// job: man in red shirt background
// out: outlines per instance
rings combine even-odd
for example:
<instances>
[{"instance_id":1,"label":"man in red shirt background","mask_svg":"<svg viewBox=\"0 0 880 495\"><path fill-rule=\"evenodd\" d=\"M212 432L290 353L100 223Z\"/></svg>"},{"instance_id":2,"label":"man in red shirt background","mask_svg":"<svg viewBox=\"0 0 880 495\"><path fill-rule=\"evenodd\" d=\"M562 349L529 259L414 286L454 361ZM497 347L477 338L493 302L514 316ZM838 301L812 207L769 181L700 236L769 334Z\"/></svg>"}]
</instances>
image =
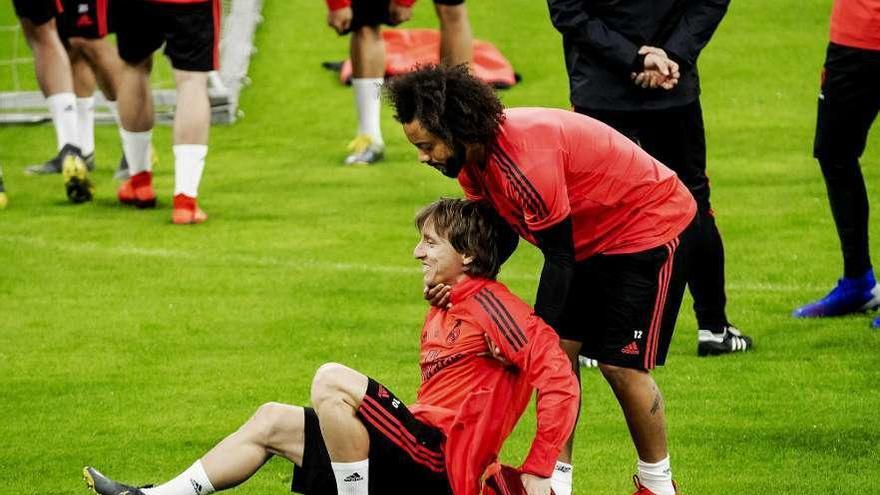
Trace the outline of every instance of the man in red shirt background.
<instances>
[{"instance_id":1,"label":"man in red shirt background","mask_svg":"<svg viewBox=\"0 0 880 495\"><path fill-rule=\"evenodd\" d=\"M340 364L326 364L316 372L311 393L313 409L268 402L246 423L173 480L150 488L137 488L111 480L88 466L83 474L91 489L101 495L202 495L237 486L255 473L274 454L294 462L293 491L310 495L356 495L418 492L424 495L477 495L484 473L497 462L498 452L537 390L537 430L530 450L520 470L522 483L528 495L550 495L550 477L559 454L575 424L579 395L578 384L554 331L532 312L531 308L494 279L507 252L497 242L507 228L487 206L467 201L446 199L430 204L415 219L422 237L413 254L422 265L425 286L440 284L451 287L451 308L430 308L421 333L420 363L422 379L415 404L407 406L382 385L363 374Z\"/></svg>"},{"instance_id":2,"label":"man in red shirt background","mask_svg":"<svg viewBox=\"0 0 880 495\"><path fill-rule=\"evenodd\" d=\"M63 0L64 10L57 20L59 35L69 55L73 78L73 87L76 98L77 129L80 149L89 172L95 169L95 89L100 89L113 116L119 126L116 96L121 62L116 48L106 37L112 30L109 20L110 0ZM61 159L57 156L45 162L29 166L25 170L26 175L61 174ZM128 174L127 165L123 157L115 177L125 179Z\"/></svg>"},{"instance_id":3,"label":"man in red shirt background","mask_svg":"<svg viewBox=\"0 0 880 495\"><path fill-rule=\"evenodd\" d=\"M126 0L115 2L113 18L117 34L118 52L124 62L119 80L118 100L123 146L130 176L117 191L118 201L141 208L153 208L156 204L156 194L152 185L152 130L155 119L150 81L153 53L164 45L173 69L177 96L174 123L175 188L173 198L172 222L176 224L191 224L204 222L208 217L196 202L207 155L211 114L207 88L209 71L219 69L219 44L222 9L220 0Z\"/></svg>"},{"instance_id":4,"label":"man in red shirt background","mask_svg":"<svg viewBox=\"0 0 880 495\"><path fill-rule=\"evenodd\" d=\"M691 223L697 209L694 199L677 176L620 133L592 118L559 109L533 108L504 109L491 88L461 68L426 67L391 80L386 89L409 140L418 148L419 160L456 179L470 200L487 202L525 239L539 248L545 257L534 310L558 332L576 373L579 353L596 360L620 403L638 453L638 493L664 495L674 492L666 440L666 423L659 388L648 371L664 363L685 286L676 252L679 234ZM569 443L555 473L554 491L559 495L571 493L571 447ZM425 296L435 304L446 305L443 286L434 285Z\"/></svg>"},{"instance_id":5,"label":"man in red shirt background","mask_svg":"<svg viewBox=\"0 0 880 495\"><path fill-rule=\"evenodd\" d=\"M868 198L859 160L866 146L868 132L880 109L880 93L877 80L880 75L880 0L835 0L831 18L830 42L827 49L819 98L814 150L814 156L818 159L826 185L832 213L840 241L843 258L843 276L833 290L823 298L794 310L794 317L815 317L836 316L880 307L880 289L877 285L870 258L868 239ZM880 328L880 317L872 322L873 328Z\"/></svg>"},{"instance_id":6,"label":"man in red shirt background","mask_svg":"<svg viewBox=\"0 0 880 495\"><path fill-rule=\"evenodd\" d=\"M375 163L384 157L384 142L380 128L381 86L384 82L385 68L385 47L381 32L381 24L394 26L411 19L414 0L326 0L329 9L328 23L339 35L350 34L350 56L352 63L352 84L358 121L358 134L349 146L351 153L345 160L346 165ZM441 43L440 48L440 62L449 65L470 64L473 57L473 37L464 0L433 0L440 24Z\"/></svg>"},{"instance_id":7,"label":"man in red shirt background","mask_svg":"<svg viewBox=\"0 0 880 495\"><path fill-rule=\"evenodd\" d=\"M63 171L67 198L75 204L92 200L94 188L88 176L88 170L82 152L77 124L76 97L74 93L70 60L58 32L56 19L64 10L61 0L13 0L13 5L27 42L33 54L36 78L41 91L46 98L56 133L58 154L55 159L59 172Z\"/></svg>"}]
</instances>

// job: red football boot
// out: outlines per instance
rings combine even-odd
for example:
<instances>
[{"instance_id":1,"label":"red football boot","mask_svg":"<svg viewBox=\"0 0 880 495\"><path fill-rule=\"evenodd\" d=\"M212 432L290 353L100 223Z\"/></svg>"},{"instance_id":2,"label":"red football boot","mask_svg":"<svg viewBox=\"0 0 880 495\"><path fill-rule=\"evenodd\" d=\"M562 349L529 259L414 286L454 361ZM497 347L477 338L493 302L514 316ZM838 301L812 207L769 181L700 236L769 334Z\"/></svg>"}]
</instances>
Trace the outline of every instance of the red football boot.
<instances>
[{"instance_id":1,"label":"red football boot","mask_svg":"<svg viewBox=\"0 0 880 495\"><path fill-rule=\"evenodd\" d=\"M124 204L130 204L140 208L153 208L156 204L156 195L152 186L152 174L149 170L137 174L124 181L118 189L117 196L120 202Z\"/></svg>"},{"instance_id":2,"label":"red football boot","mask_svg":"<svg viewBox=\"0 0 880 495\"><path fill-rule=\"evenodd\" d=\"M637 475L633 475L633 481L636 486L637 490L633 495L656 495L653 491L642 485ZM672 483L675 490L675 495L682 495L677 485L673 479Z\"/></svg>"},{"instance_id":3,"label":"red football boot","mask_svg":"<svg viewBox=\"0 0 880 495\"><path fill-rule=\"evenodd\" d=\"M172 223L177 224L194 224L201 223L207 220L207 214L198 207L196 198L189 197L183 194L176 194L173 199Z\"/></svg>"}]
</instances>

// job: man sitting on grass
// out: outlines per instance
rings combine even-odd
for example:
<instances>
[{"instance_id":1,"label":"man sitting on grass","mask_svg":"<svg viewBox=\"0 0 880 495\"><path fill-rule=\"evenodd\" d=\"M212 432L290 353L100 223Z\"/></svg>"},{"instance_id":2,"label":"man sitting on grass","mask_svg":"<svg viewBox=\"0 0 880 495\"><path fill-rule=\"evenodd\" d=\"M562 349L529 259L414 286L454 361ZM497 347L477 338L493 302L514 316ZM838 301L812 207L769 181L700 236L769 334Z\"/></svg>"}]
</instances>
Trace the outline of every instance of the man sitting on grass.
<instances>
[{"instance_id":1,"label":"man sitting on grass","mask_svg":"<svg viewBox=\"0 0 880 495\"><path fill-rule=\"evenodd\" d=\"M550 477L563 444L573 430L579 401L579 386L554 331L535 315L530 307L494 279L505 256L499 239L508 238L504 224L485 205L461 200L443 199L424 208L415 219L421 238L413 253L423 267L426 288L440 283L452 286L449 306L429 309L421 334L420 364L422 380L415 405L407 406L382 385L362 373L339 364L323 364L314 375L311 392L312 408L273 403L261 405L252 418L177 477L153 488L137 488L116 482L87 466L83 471L88 486L99 495L205 495L238 485L254 474L274 454L294 462L293 491L309 495L347 495L408 493L416 490L422 495L476 495L480 490L481 478L495 458L529 402L533 389L537 389L537 430L530 452L521 468L521 479L528 495L550 495Z\"/></svg>"}]
</instances>

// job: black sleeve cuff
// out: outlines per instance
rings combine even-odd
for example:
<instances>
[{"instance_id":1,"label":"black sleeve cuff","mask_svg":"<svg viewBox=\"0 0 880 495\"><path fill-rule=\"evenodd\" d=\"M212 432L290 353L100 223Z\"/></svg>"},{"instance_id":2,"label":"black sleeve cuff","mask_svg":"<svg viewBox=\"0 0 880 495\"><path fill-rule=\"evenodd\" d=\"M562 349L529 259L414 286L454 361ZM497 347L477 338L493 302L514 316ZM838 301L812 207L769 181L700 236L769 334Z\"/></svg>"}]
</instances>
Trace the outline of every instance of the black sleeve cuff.
<instances>
[{"instance_id":1,"label":"black sleeve cuff","mask_svg":"<svg viewBox=\"0 0 880 495\"><path fill-rule=\"evenodd\" d=\"M644 72L644 66L646 55L642 54L637 54L637 55L632 65L632 72L639 73Z\"/></svg>"}]
</instances>

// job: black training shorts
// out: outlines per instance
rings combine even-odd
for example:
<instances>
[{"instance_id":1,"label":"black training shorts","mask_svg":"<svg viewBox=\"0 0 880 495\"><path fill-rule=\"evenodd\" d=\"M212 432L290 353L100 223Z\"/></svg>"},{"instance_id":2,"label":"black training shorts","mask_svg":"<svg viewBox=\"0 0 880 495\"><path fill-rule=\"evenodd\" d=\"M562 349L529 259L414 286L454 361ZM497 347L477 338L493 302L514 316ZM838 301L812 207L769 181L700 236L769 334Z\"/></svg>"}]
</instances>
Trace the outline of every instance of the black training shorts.
<instances>
[{"instance_id":1,"label":"black training shorts","mask_svg":"<svg viewBox=\"0 0 880 495\"><path fill-rule=\"evenodd\" d=\"M165 3L140 0L116 0L113 6L113 17L120 57L128 63L140 63L165 44L165 53L169 58L174 69L189 71L206 72L219 69L219 46L222 11L220 0L210 0L194 3Z\"/></svg>"},{"instance_id":2,"label":"black training shorts","mask_svg":"<svg viewBox=\"0 0 880 495\"><path fill-rule=\"evenodd\" d=\"M441 431L416 419L403 403L382 385L370 378L365 397L357 413L368 432L370 441L369 454L369 493L389 494L413 491L421 495L452 495L448 481L442 447L446 439ZM291 491L308 495L337 495L336 485L329 455L322 436L318 416L312 408L305 408L305 421L303 466L294 466Z\"/></svg>"},{"instance_id":3,"label":"black training shorts","mask_svg":"<svg viewBox=\"0 0 880 495\"><path fill-rule=\"evenodd\" d=\"M685 283L681 260L676 255L677 239L663 246L631 254L597 255L576 263L574 276L561 322L560 338L583 342L581 354L603 363L629 368L646 370L664 364L683 295Z\"/></svg>"},{"instance_id":4,"label":"black training shorts","mask_svg":"<svg viewBox=\"0 0 880 495\"><path fill-rule=\"evenodd\" d=\"M58 17L58 31L62 39L68 39L74 37L79 37L89 39L101 39L111 32L109 18L109 6L110 0L63 0L64 12ZM115 0L120 3L131 0Z\"/></svg>"},{"instance_id":5,"label":"black training shorts","mask_svg":"<svg viewBox=\"0 0 880 495\"><path fill-rule=\"evenodd\" d=\"M351 4L352 14L352 21L348 30L341 34L346 34L366 26L373 27L383 25L394 25L391 20L390 15L390 0L352 0Z\"/></svg>"},{"instance_id":6,"label":"black training shorts","mask_svg":"<svg viewBox=\"0 0 880 495\"><path fill-rule=\"evenodd\" d=\"M27 19L37 26L44 24L58 15L64 10L60 0L12 0L17 17Z\"/></svg>"},{"instance_id":7,"label":"black training shorts","mask_svg":"<svg viewBox=\"0 0 880 495\"><path fill-rule=\"evenodd\" d=\"M383 25L394 26L390 16L390 6L391 0L352 0L351 6L352 10L352 21L348 30L341 34L346 34L365 26L371 26L373 27ZM435 4L454 6L463 4L465 0L434 0Z\"/></svg>"},{"instance_id":8,"label":"black training shorts","mask_svg":"<svg viewBox=\"0 0 880 495\"><path fill-rule=\"evenodd\" d=\"M860 49L830 43L827 50L818 105L816 132L814 143L814 156L822 160L847 162L858 159L865 149L870 128L880 109L880 51Z\"/></svg>"}]
</instances>

